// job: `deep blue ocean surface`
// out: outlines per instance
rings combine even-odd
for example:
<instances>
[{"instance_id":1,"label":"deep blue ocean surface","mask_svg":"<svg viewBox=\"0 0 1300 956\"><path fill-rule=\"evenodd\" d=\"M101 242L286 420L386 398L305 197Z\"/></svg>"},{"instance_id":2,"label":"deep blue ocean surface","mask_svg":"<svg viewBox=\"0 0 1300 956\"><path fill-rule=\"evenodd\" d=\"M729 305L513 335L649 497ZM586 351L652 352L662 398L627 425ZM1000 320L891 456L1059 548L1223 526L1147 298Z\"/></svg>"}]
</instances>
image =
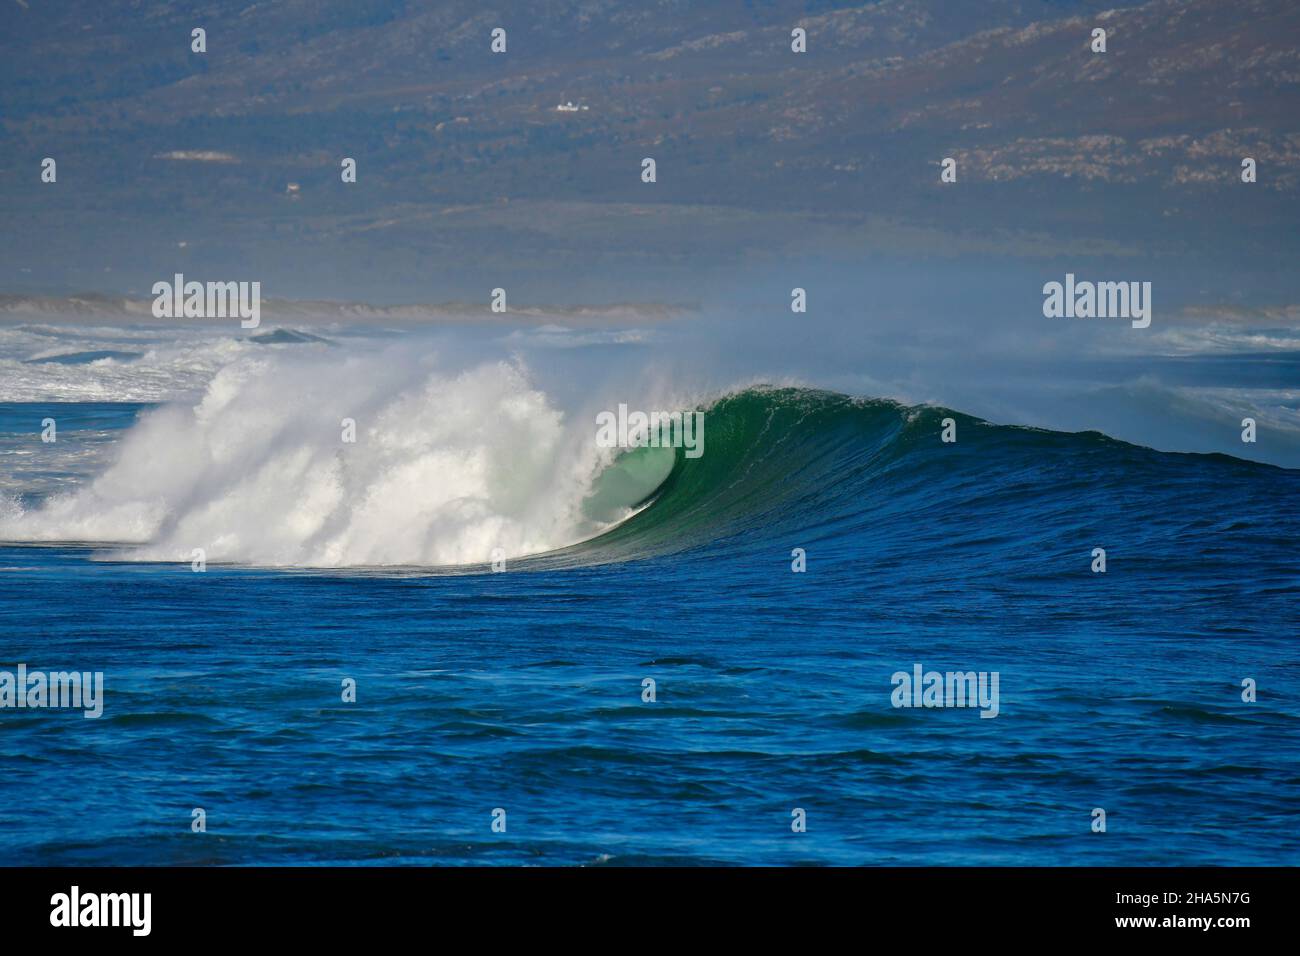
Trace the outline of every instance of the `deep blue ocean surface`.
<instances>
[{"instance_id":1,"label":"deep blue ocean surface","mask_svg":"<svg viewBox=\"0 0 1300 956\"><path fill-rule=\"evenodd\" d=\"M0 544L0 669L103 671L104 716L86 720L78 710L0 709L0 864L1300 864L1300 473L1225 457L1156 453L1099 436L992 426L954 413L792 390L739 392L710 409L707 452L695 461L681 456L647 508L593 542L490 569L293 570L130 561L103 544ZM891 674L924 670L999 672L1000 703L992 720L975 708L894 708ZM4 405L0 417L11 490L40 454L39 422L51 406ZM60 409L61 440L94 447L133 422L140 405L90 405ZM952 415L959 441L941 443L942 419ZM191 832L192 809L205 809L207 832ZM1091 571L1095 547L1107 549L1106 573ZM1106 810L1107 832L1092 832L1094 807ZM794 809L806 811L807 832L792 832ZM793 549L805 549L806 572L792 571ZM1257 701L1242 701L1244 679L1257 682ZM494 809L506 811L506 832L492 832ZM346 678L356 680L356 702L341 700Z\"/></svg>"}]
</instances>

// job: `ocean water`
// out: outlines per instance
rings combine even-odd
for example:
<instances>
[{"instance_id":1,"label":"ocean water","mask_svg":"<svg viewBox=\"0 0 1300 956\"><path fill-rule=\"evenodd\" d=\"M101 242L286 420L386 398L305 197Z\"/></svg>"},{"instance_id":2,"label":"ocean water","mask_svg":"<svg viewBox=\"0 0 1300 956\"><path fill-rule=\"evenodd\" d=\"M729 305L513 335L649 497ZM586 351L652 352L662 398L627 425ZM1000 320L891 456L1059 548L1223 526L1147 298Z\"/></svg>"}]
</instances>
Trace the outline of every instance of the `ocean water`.
<instances>
[{"instance_id":1,"label":"ocean water","mask_svg":"<svg viewBox=\"0 0 1300 956\"><path fill-rule=\"evenodd\" d=\"M998 426L958 413L798 388L738 388L704 402L707 443L700 459L656 448L582 460L537 392L503 387L496 417L521 423L443 433L441 421L465 413L446 396L480 393L473 377L423 379L419 394L440 396L434 421L393 396L371 405L368 420L393 424L362 428L367 467L334 439L305 441L294 408L321 409L346 383L271 404L259 399L258 372L244 370L236 396L215 379L199 404L10 402L0 406L0 667L104 672L104 715L92 720L73 710L0 710L0 864L1300 864L1300 472L1225 456L1160 453L1099 435ZM924 670L998 672L999 709L893 707L893 673ZM487 545L499 539L509 552L503 572L491 571ZM192 571L191 545L207 544L207 570ZM59 421L58 442L39 441L44 417ZM419 488L453 486L456 496L422 500ZM1107 572L1092 573L1093 548L1107 549ZM206 833L191 832L192 809L206 810ZM956 420L957 443L939 440L946 417ZM1106 810L1107 832L1092 832L1094 807ZM343 680L356 681L356 702L342 701ZM1257 682L1257 700L1242 701L1245 678ZM791 830L794 810L806 813L806 833ZM573 473L597 476L579 495Z\"/></svg>"}]
</instances>

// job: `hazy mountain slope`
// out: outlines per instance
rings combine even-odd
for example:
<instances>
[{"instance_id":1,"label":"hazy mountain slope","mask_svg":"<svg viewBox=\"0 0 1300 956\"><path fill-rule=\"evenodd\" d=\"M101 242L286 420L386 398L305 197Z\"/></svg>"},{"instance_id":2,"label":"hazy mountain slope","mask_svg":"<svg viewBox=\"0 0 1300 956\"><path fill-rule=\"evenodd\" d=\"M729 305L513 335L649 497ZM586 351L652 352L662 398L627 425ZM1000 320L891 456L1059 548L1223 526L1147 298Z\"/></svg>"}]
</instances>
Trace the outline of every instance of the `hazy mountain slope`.
<instances>
[{"instance_id":1,"label":"hazy mountain slope","mask_svg":"<svg viewBox=\"0 0 1300 956\"><path fill-rule=\"evenodd\" d=\"M1107 13L1099 3L901 1L875 3L562 1L509 5L296 0L274 3L10 3L0 6L2 112L0 286L124 290L175 267L264 272L285 292L317 282L371 283L398 296L507 266L521 276L600 261L607 272L650 276L800 240L852 244L887 222L955 234L972 231L1180 249L1224 241L1243 259L1275 256L1300 211L1300 7L1289 0L1158 2ZM1260 161L1260 182L1243 193L1237 175L1244 154ZM937 162L946 155L959 159L959 186L940 187ZM60 183L42 188L38 164L44 155L59 159ZM1088 50L1089 31L1099 24L1110 32L1107 54ZM808 29L809 54L789 52L790 28ZM357 158L359 183L340 184L339 159ZM659 163L659 181L651 187L638 180L645 155ZM489 53L490 30L508 29L509 53ZM208 30L208 53L190 53L189 29Z\"/></svg>"}]
</instances>

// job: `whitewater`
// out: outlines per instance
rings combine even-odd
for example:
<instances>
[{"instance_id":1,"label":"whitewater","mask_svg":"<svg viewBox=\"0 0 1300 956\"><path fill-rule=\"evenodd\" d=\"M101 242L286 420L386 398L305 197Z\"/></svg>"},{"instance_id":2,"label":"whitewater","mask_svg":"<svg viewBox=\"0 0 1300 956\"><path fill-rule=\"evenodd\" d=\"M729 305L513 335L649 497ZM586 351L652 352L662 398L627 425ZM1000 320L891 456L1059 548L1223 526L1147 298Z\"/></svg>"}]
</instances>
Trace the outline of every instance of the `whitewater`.
<instances>
[{"instance_id":1,"label":"whitewater","mask_svg":"<svg viewBox=\"0 0 1300 956\"><path fill-rule=\"evenodd\" d=\"M0 539L38 541L70 540L136 544L123 554L138 560L190 560L194 548L203 548L209 560L297 566L390 565L443 565L488 562L497 548L507 557L549 550L597 533L604 525L583 515L581 501L616 450L596 447L589 422L567 421L516 365L492 362L460 373L439 373L383 356L334 362L275 358L238 360L215 374L199 403L173 404L146 411L123 439L112 463L81 490L53 496L36 510L22 510L11 498L0 523ZM342 440L348 421L355 422L355 442Z\"/></svg>"}]
</instances>

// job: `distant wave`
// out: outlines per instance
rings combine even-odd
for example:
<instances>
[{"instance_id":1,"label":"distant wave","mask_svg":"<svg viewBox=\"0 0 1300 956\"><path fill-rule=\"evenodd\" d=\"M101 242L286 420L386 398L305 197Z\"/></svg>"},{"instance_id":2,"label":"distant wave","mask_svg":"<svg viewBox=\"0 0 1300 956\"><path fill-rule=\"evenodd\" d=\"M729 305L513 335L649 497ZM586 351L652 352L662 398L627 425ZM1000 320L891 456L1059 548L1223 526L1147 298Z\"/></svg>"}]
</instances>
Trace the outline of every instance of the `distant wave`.
<instances>
[{"instance_id":1,"label":"distant wave","mask_svg":"<svg viewBox=\"0 0 1300 956\"><path fill-rule=\"evenodd\" d=\"M104 361L124 362L142 357L143 353L137 352L106 350L93 350L87 351L59 354L25 360L25 364L41 364L84 365Z\"/></svg>"}]
</instances>

